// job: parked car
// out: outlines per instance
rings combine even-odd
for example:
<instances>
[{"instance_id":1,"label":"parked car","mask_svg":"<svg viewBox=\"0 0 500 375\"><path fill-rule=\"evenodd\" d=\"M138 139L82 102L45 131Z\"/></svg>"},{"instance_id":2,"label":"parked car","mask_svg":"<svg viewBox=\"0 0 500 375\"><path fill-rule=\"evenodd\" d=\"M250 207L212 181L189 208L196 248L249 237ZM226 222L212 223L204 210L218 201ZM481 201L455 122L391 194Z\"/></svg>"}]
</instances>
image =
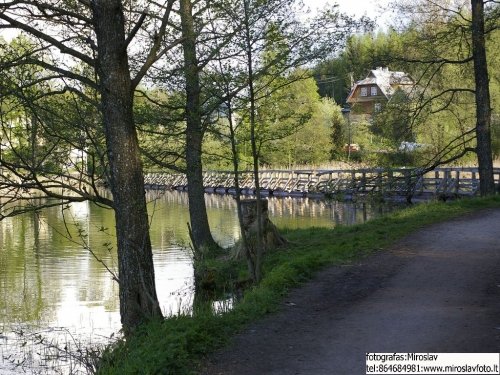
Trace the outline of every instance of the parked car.
<instances>
[{"instance_id":1,"label":"parked car","mask_svg":"<svg viewBox=\"0 0 500 375\"><path fill-rule=\"evenodd\" d=\"M427 146L428 145L414 142L409 142L403 141L398 148L399 151L406 152L411 152L427 147Z\"/></svg>"},{"instance_id":2,"label":"parked car","mask_svg":"<svg viewBox=\"0 0 500 375\"><path fill-rule=\"evenodd\" d=\"M353 144L345 144L344 147L344 152L349 152L350 150L351 154L353 152L359 152L360 150L360 146L357 144L351 143Z\"/></svg>"}]
</instances>

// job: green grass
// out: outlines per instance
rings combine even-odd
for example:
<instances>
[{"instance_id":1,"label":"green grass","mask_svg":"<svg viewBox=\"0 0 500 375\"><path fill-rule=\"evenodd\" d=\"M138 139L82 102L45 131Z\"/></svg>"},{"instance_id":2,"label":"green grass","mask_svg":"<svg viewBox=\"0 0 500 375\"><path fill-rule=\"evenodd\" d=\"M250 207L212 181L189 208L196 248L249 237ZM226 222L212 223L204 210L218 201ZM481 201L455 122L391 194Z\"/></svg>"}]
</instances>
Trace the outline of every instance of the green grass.
<instances>
[{"instance_id":1,"label":"green grass","mask_svg":"<svg viewBox=\"0 0 500 375\"><path fill-rule=\"evenodd\" d=\"M117 344L105 355L100 374L197 374L196 368L205 355L224 345L230 337L250 322L278 309L288 290L311 278L319 269L332 265L349 263L382 249L408 234L428 225L468 214L481 209L492 207L500 207L500 197L493 197L484 199L466 199L448 203L426 203L417 205L356 226L339 226L334 229L314 228L285 231L284 236L291 241L287 249L273 252L266 257L264 268L264 277L261 283L246 292L242 300L231 311L224 314L214 315L207 309L201 309L190 316L182 316L167 319L161 322L153 322L140 328L133 336Z\"/></svg>"}]
</instances>

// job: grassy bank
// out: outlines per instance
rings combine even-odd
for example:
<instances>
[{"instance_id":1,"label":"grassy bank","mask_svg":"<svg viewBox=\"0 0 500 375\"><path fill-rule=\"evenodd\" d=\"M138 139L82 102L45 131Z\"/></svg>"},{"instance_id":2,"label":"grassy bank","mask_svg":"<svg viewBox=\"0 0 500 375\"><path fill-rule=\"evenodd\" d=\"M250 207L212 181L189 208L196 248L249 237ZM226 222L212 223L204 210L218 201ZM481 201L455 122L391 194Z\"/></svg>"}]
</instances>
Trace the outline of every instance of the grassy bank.
<instances>
[{"instance_id":1,"label":"grassy bank","mask_svg":"<svg viewBox=\"0 0 500 375\"><path fill-rule=\"evenodd\" d=\"M331 265L348 263L382 249L408 234L430 224L465 215L477 210L490 207L500 207L500 198L462 200L449 203L434 203L422 204L393 213L365 224L347 227L341 226L334 229L316 228L288 231L283 234L290 242L289 248L267 255L264 267L264 277L260 285L246 292L241 302L236 305L233 310L224 314L214 315L208 309L196 311L193 316L182 316L152 323L141 328L135 336L117 345L112 352L107 355L101 370L101 374L197 374L196 368L203 356L224 344L230 336L250 322L278 309L288 290L307 280L319 269Z\"/></svg>"}]
</instances>

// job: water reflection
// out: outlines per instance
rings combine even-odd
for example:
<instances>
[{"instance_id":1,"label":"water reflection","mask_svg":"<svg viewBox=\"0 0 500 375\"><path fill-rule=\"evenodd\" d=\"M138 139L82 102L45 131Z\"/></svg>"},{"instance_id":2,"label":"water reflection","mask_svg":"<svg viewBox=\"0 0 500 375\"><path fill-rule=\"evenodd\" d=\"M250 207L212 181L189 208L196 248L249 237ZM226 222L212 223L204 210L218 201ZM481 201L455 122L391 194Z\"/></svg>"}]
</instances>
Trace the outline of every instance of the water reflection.
<instances>
[{"instance_id":1,"label":"water reflection","mask_svg":"<svg viewBox=\"0 0 500 375\"><path fill-rule=\"evenodd\" d=\"M0 333L1 355L6 356L13 327L64 327L77 337L108 336L120 328L118 287L111 274L103 267L102 262L113 272L118 272L114 231L113 211L85 202L73 204L69 207L52 207L38 213L25 214L0 221ZM159 192L152 191L147 194L149 211L151 218L151 237L153 246L158 297L165 315L188 310L192 304L193 275L192 264L189 249L187 194L175 191ZM284 197L269 199L270 218L280 227L295 228L315 226L332 227L339 223L350 224L363 222L390 209L383 206ZM224 246L230 246L239 236L235 202L232 196L206 195L208 215L215 239ZM8 363L0 360L0 373L7 373Z\"/></svg>"}]
</instances>

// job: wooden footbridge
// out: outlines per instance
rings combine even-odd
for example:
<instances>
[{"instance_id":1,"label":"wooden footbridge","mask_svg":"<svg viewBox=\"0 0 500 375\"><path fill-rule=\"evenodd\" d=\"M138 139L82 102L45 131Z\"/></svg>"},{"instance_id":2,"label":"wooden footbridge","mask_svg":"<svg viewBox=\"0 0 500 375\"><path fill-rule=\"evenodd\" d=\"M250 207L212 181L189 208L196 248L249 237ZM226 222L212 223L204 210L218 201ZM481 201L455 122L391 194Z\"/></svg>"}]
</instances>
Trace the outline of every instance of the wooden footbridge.
<instances>
[{"instance_id":1,"label":"wooden footbridge","mask_svg":"<svg viewBox=\"0 0 500 375\"><path fill-rule=\"evenodd\" d=\"M479 174L477 168L451 168L440 168L425 172L420 169L401 168L397 169L389 169L375 168L371 169L333 170L263 170L259 172L259 178L262 195L288 196L311 196L315 197L330 196L339 196L345 199L351 199L358 195L378 194L382 196L397 199L412 199L437 197L446 198L461 196L472 196L477 194L479 189ZM169 189L188 190L187 177L183 174L150 173L145 176L145 186L154 189ZM235 193L233 172L223 171L206 171L204 175L204 186L206 191L210 193ZM239 183L242 193L249 195L255 194L255 185L252 171L244 171L239 174ZM500 167L494 170L495 181L498 187L500 181Z\"/></svg>"}]
</instances>

